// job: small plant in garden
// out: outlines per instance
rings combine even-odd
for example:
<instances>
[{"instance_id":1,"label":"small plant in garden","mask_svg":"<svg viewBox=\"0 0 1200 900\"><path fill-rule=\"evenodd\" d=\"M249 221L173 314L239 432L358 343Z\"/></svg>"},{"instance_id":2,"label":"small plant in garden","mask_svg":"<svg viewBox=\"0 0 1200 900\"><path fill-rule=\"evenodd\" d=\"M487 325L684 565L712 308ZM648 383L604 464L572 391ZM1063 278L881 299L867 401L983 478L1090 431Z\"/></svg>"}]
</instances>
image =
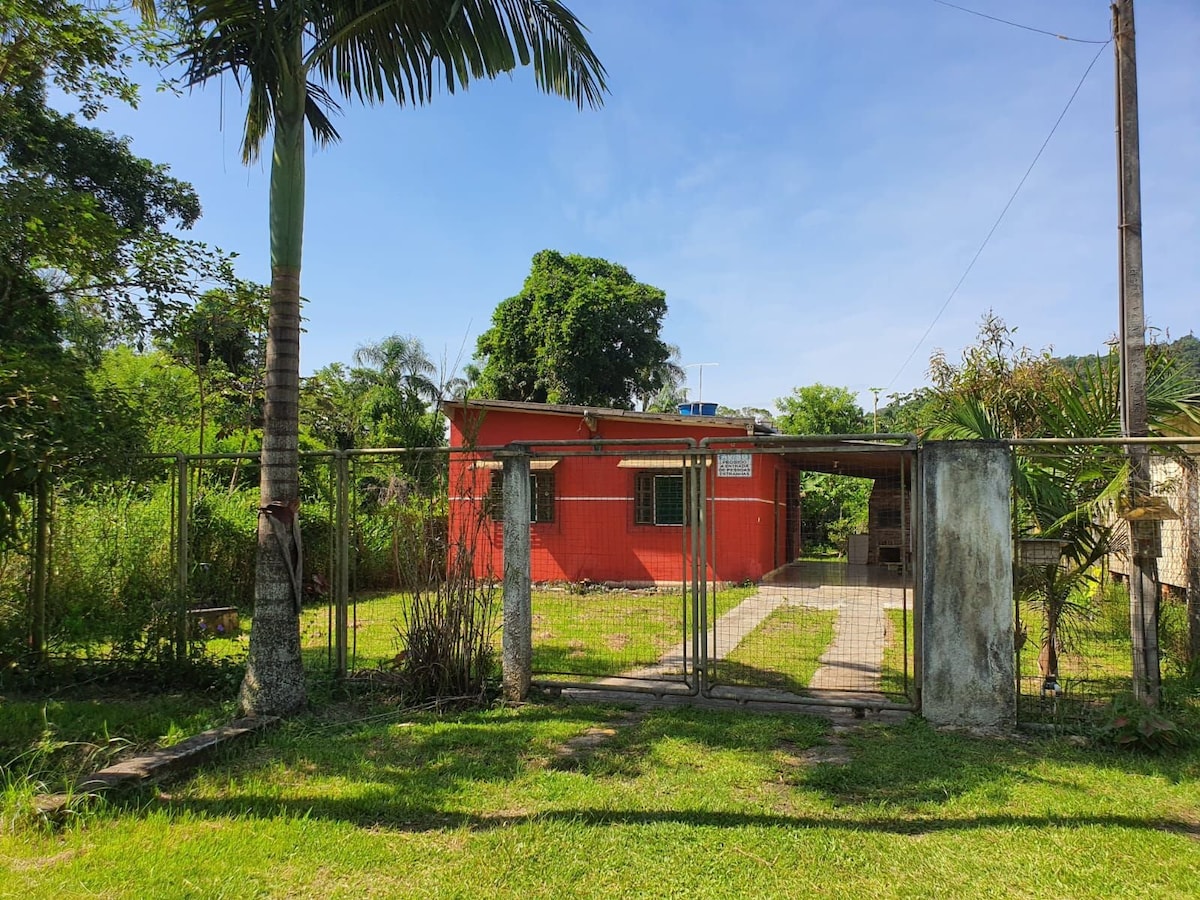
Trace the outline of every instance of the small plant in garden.
<instances>
[{"instance_id":1,"label":"small plant in garden","mask_svg":"<svg viewBox=\"0 0 1200 900\"><path fill-rule=\"evenodd\" d=\"M1101 732L1104 738L1118 747L1157 753L1179 749L1190 743L1191 736L1187 730L1155 709L1146 706L1131 697L1122 697L1114 700L1110 717Z\"/></svg>"}]
</instances>

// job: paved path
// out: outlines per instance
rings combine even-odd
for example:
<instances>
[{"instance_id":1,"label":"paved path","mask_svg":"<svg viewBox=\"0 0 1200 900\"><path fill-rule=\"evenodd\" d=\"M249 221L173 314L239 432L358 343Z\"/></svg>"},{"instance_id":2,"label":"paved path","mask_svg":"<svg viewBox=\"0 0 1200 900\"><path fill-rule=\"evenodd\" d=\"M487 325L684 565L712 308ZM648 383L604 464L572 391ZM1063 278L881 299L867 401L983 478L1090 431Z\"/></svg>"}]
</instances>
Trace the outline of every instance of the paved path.
<instances>
[{"instance_id":1,"label":"paved path","mask_svg":"<svg viewBox=\"0 0 1200 900\"><path fill-rule=\"evenodd\" d=\"M901 608L905 599L901 588L848 584L831 585L823 584L787 585L765 585L717 620L715 645L709 648L709 659L720 660L728 655L771 614L784 605L838 610L833 639L819 660L820 665L810 682L810 690L817 696L834 690L840 695L851 694L870 695L867 699L884 699L878 694L886 634L885 608ZM665 676L680 676L684 670L685 659L691 657L691 647L683 643L664 654L656 664L630 671L618 678L601 679L598 684L615 687L636 685L651 688Z\"/></svg>"}]
</instances>

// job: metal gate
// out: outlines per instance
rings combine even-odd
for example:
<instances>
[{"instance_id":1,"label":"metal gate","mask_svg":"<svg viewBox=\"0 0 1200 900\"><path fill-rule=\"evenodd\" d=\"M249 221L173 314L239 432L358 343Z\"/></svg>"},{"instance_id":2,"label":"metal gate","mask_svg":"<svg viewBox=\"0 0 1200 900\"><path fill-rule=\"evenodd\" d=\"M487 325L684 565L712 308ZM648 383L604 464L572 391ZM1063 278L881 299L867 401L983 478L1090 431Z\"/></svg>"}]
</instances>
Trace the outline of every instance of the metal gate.
<instances>
[{"instance_id":1,"label":"metal gate","mask_svg":"<svg viewBox=\"0 0 1200 900\"><path fill-rule=\"evenodd\" d=\"M684 447L595 445L587 453L530 445L535 462L553 460L557 486L555 527L531 525L533 568L533 669L536 685L643 692L738 700L880 708L913 706L913 489L916 443L905 438L885 440L875 436L802 439L773 436L709 439ZM557 566L578 577L539 579L539 556L558 555ZM663 576L666 554L679 579ZM577 532L586 516L594 527ZM572 549L567 535L582 534ZM584 489L589 480L604 490Z\"/></svg>"}]
</instances>

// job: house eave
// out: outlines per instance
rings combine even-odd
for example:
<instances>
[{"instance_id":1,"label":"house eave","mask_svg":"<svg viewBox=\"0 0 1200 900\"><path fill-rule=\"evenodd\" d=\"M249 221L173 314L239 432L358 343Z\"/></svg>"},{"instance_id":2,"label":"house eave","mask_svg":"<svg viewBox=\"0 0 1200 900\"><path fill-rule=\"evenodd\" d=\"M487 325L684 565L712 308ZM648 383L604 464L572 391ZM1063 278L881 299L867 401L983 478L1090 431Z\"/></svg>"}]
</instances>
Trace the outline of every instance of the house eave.
<instances>
[{"instance_id":1,"label":"house eave","mask_svg":"<svg viewBox=\"0 0 1200 900\"><path fill-rule=\"evenodd\" d=\"M616 420L682 426L737 429L748 435L769 433L751 417L685 415L670 413L644 412L603 407L477 399L477 400L441 401L440 411L449 418L456 413L470 410L525 413L571 417L592 417L598 420Z\"/></svg>"}]
</instances>

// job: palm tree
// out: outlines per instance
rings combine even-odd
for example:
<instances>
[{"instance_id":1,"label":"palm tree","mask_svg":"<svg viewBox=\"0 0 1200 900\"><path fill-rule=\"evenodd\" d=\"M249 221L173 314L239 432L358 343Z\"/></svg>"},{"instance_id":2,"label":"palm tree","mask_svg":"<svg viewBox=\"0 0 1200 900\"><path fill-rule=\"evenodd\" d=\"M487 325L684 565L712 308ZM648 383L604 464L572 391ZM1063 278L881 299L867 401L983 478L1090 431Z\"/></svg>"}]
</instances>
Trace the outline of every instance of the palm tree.
<instances>
[{"instance_id":1,"label":"palm tree","mask_svg":"<svg viewBox=\"0 0 1200 900\"><path fill-rule=\"evenodd\" d=\"M686 402L686 371L683 366L680 348L672 344L666 344L668 355L663 362L640 372L636 392L636 398L640 403L642 411L674 412L680 403Z\"/></svg>"},{"instance_id":2,"label":"palm tree","mask_svg":"<svg viewBox=\"0 0 1200 900\"><path fill-rule=\"evenodd\" d=\"M442 391L435 381L437 370L418 338L393 334L378 342L361 346L354 352L354 361L360 368L354 371L368 386L361 400L361 412L365 420L386 426L385 432L376 438L386 437L389 446L396 444L412 448L432 446L441 442L440 418L430 409Z\"/></svg>"},{"instance_id":3,"label":"palm tree","mask_svg":"<svg viewBox=\"0 0 1200 900\"><path fill-rule=\"evenodd\" d=\"M337 108L337 98L374 103L390 99L401 105L428 103L439 86L451 93L478 78L491 78L532 62L537 87L574 101L578 107L599 107L605 90L604 69L588 44L581 23L556 0L185 0L179 7L187 83L194 86L229 72L249 97L241 152L246 163L256 160L268 132L272 134L270 195L271 298L268 331L266 391L255 607L247 669L239 704L250 713L290 713L306 702L299 644L298 439L300 292L304 204L306 123L318 146L340 139L329 117Z\"/></svg>"}]
</instances>

